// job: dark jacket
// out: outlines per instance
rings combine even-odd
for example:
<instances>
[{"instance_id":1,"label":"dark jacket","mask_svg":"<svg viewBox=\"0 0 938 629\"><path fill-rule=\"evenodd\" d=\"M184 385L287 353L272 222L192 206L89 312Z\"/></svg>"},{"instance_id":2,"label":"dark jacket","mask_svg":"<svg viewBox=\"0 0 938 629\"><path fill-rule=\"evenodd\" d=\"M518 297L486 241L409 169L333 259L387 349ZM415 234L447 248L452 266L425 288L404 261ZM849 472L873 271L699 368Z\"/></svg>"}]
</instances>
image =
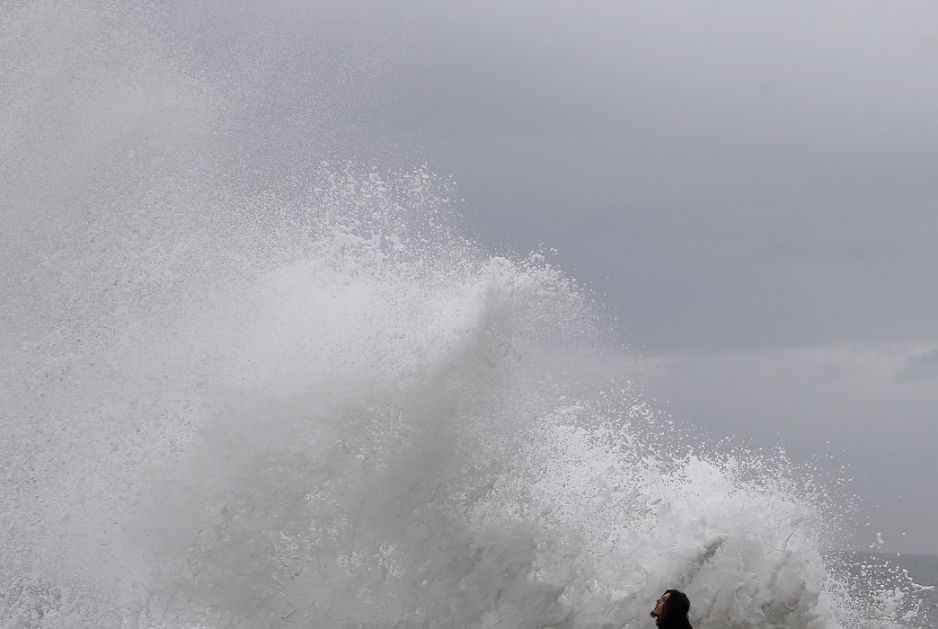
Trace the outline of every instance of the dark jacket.
<instances>
[{"instance_id":1,"label":"dark jacket","mask_svg":"<svg viewBox=\"0 0 938 629\"><path fill-rule=\"evenodd\" d=\"M656 619L656 624L659 629L693 629L692 626L686 616L675 618L662 618Z\"/></svg>"}]
</instances>

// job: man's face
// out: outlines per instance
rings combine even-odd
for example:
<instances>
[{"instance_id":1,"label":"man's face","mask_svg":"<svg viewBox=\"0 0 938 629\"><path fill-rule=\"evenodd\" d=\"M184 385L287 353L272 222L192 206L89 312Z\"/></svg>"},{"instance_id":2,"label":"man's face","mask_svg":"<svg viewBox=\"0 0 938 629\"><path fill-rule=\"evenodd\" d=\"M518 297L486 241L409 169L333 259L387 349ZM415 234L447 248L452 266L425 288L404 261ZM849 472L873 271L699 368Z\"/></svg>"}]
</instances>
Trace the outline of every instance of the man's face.
<instances>
[{"instance_id":1,"label":"man's face","mask_svg":"<svg viewBox=\"0 0 938 629\"><path fill-rule=\"evenodd\" d=\"M660 618L663 614L666 602L670 595L669 593L664 593L656 602L655 606L651 613L651 617Z\"/></svg>"}]
</instances>

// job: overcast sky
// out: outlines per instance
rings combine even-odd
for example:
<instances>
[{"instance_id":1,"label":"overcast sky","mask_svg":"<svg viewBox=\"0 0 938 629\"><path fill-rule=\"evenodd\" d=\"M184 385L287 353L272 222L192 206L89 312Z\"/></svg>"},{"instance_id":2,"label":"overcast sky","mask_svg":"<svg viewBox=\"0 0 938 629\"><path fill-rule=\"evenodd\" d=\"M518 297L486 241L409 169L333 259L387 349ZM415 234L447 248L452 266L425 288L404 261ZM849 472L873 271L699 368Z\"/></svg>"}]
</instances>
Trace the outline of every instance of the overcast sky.
<instances>
[{"instance_id":1,"label":"overcast sky","mask_svg":"<svg viewBox=\"0 0 938 629\"><path fill-rule=\"evenodd\" d=\"M661 407L678 420L703 426L717 436L736 435L760 445L784 444L795 460L830 454L849 467L872 521L868 537L882 530L891 549L938 553L938 299L938 5L928 2L878 3L852 2L687 2L467 3L459 8L422 6L403 22L407 40L368 115L397 129L436 172L453 176L466 203L469 229L486 244L521 251L544 245L558 248L557 263L598 292L618 317L625 343L644 358L644 379Z\"/></svg>"},{"instance_id":2,"label":"overcast sky","mask_svg":"<svg viewBox=\"0 0 938 629\"><path fill-rule=\"evenodd\" d=\"M872 520L868 540L882 530L889 548L938 553L938 117L938 3L927 1L728 2L479 0L458 3L399 0L180 1L159 3L153 32L221 101L230 102L238 150L256 160L258 181L275 169L305 168L312 141L348 148L360 132L360 151L378 164L398 160L422 163L457 182L470 234L497 251L555 247L555 262L594 291L616 316L624 343L644 361L640 375L659 408L677 420L759 445L783 444L796 461L832 454L849 467ZM54 37L30 52L55 81L94 85L84 67L104 67L106 45L74 45ZM73 147L54 154L81 165L124 129L115 121L78 112ZM158 72L139 99L185 101ZM82 3L75 3L73 24L51 16L49 23L75 29L75 41L88 41ZM24 148L62 142L55 136L37 138L13 125ZM43 187L42 169L19 166L29 186ZM134 50L106 62L134 67ZM178 133L206 127L194 113ZM23 111L57 107L38 96ZM71 171L52 160L47 172Z\"/></svg>"}]
</instances>

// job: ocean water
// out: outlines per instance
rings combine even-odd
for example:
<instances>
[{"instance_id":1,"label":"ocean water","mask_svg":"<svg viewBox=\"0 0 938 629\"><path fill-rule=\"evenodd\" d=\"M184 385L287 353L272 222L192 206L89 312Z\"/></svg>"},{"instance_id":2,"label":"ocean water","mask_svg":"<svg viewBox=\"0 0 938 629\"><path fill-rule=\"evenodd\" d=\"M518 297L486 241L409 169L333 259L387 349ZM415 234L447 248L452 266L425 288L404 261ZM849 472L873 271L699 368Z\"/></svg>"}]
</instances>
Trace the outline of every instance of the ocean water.
<instances>
[{"instance_id":1,"label":"ocean water","mask_svg":"<svg viewBox=\"0 0 938 629\"><path fill-rule=\"evenodd\" d=\"M938 626L938 557L930 555L900 554L894 553L869 553L855 552L848 553L843 557L856 579L855 583L862 587L855 595L861 600L869 600L871 592L879 589L897 577L904 582L913 584L911 592L915 594L920 602L919 612L922 625L932 627Z\"/></svg>"},{"instance_id":2,"label":"ocean water","mask_svg":"<svg viewBox=\"0 0 938 629\"><path fill-rule=\"evenodd\" d=\"M938 625L938 557L921 555L904 555L895 559L902 570L906 570L913 581L928 588L922 591L924 600L923 609L924 614L933 627Z\"/></svg>"},{"instance_id":3,"label":"ocean water","mask_svg":"<svg viewBox=\"0 0 938 629\"><path fill-rule=\"evenodd\" d=\"M382 64L359 34L358 4L48 2L9 2L0 21L2 176L2 394L0 405L0 627L645 627L653 600L668 586L688 591L697 628L934 627L934 561L928 558L843 555L836 544L856 512L843 480L788 461L782 452L753 452L729 443L713 444L696 428L677 425L646 402L611 327L587 291L540 253L499 256L463 235L452 185L427 168L388 163L352 122Z\"/></svg>"}]
</instances>

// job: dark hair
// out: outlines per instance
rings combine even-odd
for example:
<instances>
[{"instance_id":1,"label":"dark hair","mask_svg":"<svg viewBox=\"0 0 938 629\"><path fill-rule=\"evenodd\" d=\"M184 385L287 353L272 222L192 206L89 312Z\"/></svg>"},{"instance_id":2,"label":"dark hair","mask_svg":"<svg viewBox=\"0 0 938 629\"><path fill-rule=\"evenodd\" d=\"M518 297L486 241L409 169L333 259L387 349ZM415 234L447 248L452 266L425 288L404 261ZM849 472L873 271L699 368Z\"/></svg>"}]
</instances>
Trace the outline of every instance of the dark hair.
<instances>
[{"instance_id":1,"label":"dark hair","mask_svg":"<svg viewBox=\"0 0 938 629\"><path fill-rule=\"evenodd\" d=\"M676 589L669 589L664 592L669 596L664 604L662 614L657 623L658 627L667 628L683 629L691 627L687 616L690 607L690 603L686 594Z\"/></svg>"}]
</instances>

